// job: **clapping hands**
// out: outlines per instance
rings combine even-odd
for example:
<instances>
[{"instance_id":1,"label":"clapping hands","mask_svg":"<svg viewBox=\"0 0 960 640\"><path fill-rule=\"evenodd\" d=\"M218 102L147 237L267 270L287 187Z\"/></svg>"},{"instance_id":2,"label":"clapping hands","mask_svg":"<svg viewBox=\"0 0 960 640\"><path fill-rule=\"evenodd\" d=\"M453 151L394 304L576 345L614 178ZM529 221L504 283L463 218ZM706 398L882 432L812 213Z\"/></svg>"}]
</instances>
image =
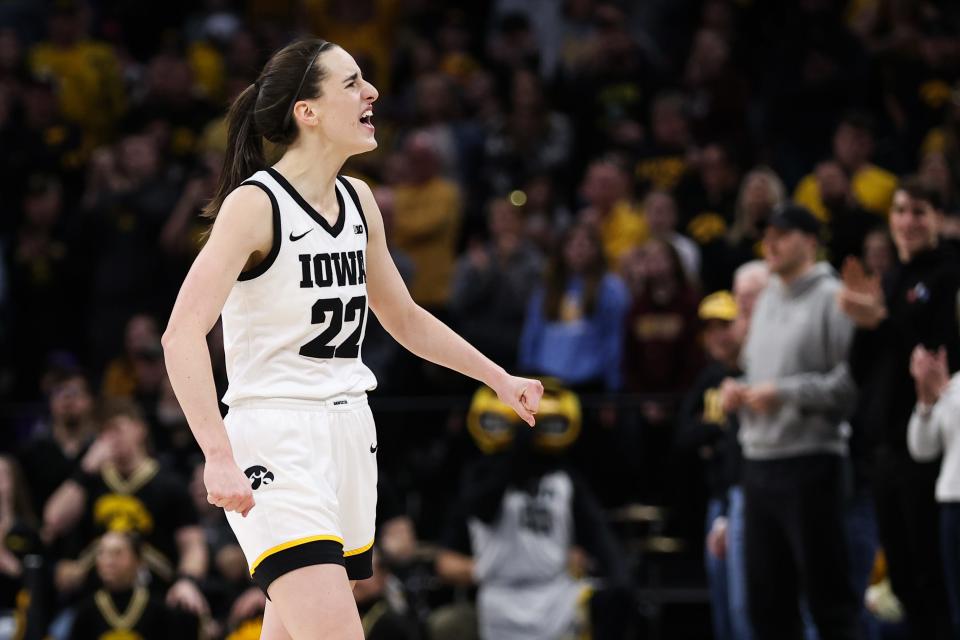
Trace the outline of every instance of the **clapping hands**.
<instances>
[{"instance_id":1,"label":"clapping hands","mask_svg":"<svg viewBox=\"0 0 960 640\"><path fill-rule=\"evenodd\" d=\"M841 275L843 286L837 293L837 301L840 308L854 323L858 327L866 329L872 329L877 327L887 315L884 297L879 276L875 275L867 275L860 260L851 256L844 261Z\"/></svg>"},{"instance_id":2,"label":"clapping hands","mask_svg":"<svg viewBox=\"0 0 960 640\"><path fill-rule=\"evenodd\" d=\"M911 354L910 367L910 372L915 381L917 397L920 402L930 405L936 403L949 381L950 376L945 348L941 346L936 352L926 350L922 345L917 345Z\"/></svg>"}]
</instances>

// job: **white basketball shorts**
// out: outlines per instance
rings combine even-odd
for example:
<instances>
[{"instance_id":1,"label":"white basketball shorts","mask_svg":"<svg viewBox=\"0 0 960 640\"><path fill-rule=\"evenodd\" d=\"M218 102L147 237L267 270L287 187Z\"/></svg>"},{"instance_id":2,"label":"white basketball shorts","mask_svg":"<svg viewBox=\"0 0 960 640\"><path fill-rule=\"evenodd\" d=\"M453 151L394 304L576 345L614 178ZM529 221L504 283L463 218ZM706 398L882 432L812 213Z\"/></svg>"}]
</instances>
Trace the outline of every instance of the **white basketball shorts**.
<instances>
[{"instance_id":1,"label":"white basketball shorts","mask_svg":"<svg viewBox=\"0 0 960 640\"><path fill-rule=\"evenodd\" d=\"M341 397L319 402L267 400L231 407L224 421L235 459L251 483L255 505L245 518L234 512L227 512L227 518L246 557L252 577L264 591L279 576L307 565L333 563L344 565L351 581L371 577L377 492L376 429L365 395Z\"/></svg>"}]
</instances>

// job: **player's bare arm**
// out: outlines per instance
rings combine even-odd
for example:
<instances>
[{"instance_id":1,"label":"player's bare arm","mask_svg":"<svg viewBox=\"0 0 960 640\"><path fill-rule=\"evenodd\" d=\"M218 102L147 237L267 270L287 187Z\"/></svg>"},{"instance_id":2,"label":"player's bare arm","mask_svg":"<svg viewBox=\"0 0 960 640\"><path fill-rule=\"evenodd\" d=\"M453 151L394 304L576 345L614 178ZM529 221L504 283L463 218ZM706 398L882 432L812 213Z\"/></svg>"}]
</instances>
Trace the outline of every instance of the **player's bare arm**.
<instances>
[{"instance_id":1,"label":"player's bare arm","mask_svg":"<svg viewBox=\"0 0 960 640\"><path fill-rule=\"evenodd\" d=\"M387 247L381 214L369 187L360 180L348 178L356 189L369 225L369 242L367 252L368 273L367 288L370 306L385 329L405 348L424 359L449 368L487 384L529 424L533 426L544 387L539 381L513 376L487 358L452 330L414 302L394 264Z\"/></svg>"},{"instance_id":2,"label":"player's bare arm","mask_svg":"<svg viewBox=\"0 0 960 640\"><path fill-rule=\"evenodd\" d=\"M268 253L272 242L271 204L266 194L256 187L239 187L224 201L209 238L190 270L179 293L163 338L163 343L169 378L193 433L207 461L204 476L210 502L225 509L246 514L254 503L249 483L234 461L219 409L206 337L218 318L229 293L241 271Z\"/></svg>"}]
</instances>

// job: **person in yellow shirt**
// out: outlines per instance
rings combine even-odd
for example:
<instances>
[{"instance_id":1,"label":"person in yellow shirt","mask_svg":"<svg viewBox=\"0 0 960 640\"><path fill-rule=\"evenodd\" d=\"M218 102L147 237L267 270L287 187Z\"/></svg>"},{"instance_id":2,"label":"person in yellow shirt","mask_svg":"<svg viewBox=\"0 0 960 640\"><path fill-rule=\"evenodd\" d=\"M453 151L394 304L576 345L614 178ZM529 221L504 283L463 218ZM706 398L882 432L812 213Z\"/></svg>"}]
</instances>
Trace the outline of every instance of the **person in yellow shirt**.
<instances>
[{"instance_id":1,"label":"person in yellow shirt","mask_svg":"<svg viewBox=\"0 0 960 640\"><path fill-rule=\"evenodd\" d=\"M395 189L394 243L397 248L407 253L414 265L414 276L410 288L413 299L419 304L431 310L442 310L447 306L455 263L455 254L462 213L462 199L459 187L453 182L442 177L439 172L439 160L433 137L428 133L420 131L409 136L403 147L404 164L402 181Z\"/></svg>"},{"instance_id":2,"label":"person in yellow shirt","mask_svg":"<svg viewBox=\"0 0 960 640\"><path fill-rule=\"evenodd\" d=\"M649 237L648 226L640 208L633 203L630 196L630 178L628 172L612 159L600 159L592 162L588 168L580 190L587 206L579 212L580 221L595 227L601 236L605 258L609 264L616 269L620 263L621 258L634 248L644 243Z\"/></svg>"},{"instance_id":3,"label":"person in yellow shirt","mask_svg":"<svg viewBox=\"0 0 960 640\"><path fill-rule=\"evenodd\" d=\"M86 38L78 8L68 1L55 6L48 23L48 40L36 44L29 52L29 65L32 73L41 76L51 76L57 80L61 113L68 121L78 124L84 131L88 150L109 139L113 132L113 127L125 110L125 97L119 63L111 47L107 44Z\"/></svg>"},{"instance_id":4,"label":"person in yellow shirt","mask_svg":"<svg viewBox=\"0 0 960 640\"><path fill-rule=\"evenodd\" d=\"M853 112L848 114L840 121L833 138L833 159L841 165L851 180L851 185L856 202L869 212L885 217L890 206L897 183L897 176L869 162L874 148L871 118L865 114ZM829 222L829 211L823 202L815 172L811 172L798 183L794 193L794 201L806 207L823 222Z\"/></svg>"},{"instance_id":5,"label":"person in yellow shirt","mask_svg":"<svg viewBox=\"0 0 960 640\"><path fill-rule=\"evenodd\" d=\"M313 33L322 34L351 52L381 91L387 93L390 88L391 57L394 50L396 27L400 5L396 0L305 0L303 4L308 25Z\"/></svg>"}]
</instances>

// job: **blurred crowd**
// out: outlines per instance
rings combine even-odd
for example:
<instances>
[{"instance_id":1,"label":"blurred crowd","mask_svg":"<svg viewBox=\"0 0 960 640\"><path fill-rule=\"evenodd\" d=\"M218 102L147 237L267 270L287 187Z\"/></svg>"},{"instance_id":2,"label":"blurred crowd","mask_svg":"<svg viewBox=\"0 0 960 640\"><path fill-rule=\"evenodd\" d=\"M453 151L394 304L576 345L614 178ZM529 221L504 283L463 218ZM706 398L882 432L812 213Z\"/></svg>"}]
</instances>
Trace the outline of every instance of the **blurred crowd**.
<instances>
[{"instance_id":1,"label":"blurred crowd","mask_svg":"<svg viewBox=\"0 0 960 640\"><path fill-rule=\"evenodd\" d=\"M960 638L960 421L951 373L960 367L960 6L949 0L607 0L500 0L456 6L435 0L10 0L0 4L0 354L0 418L6 428L0 470L0 638L173 637L256 638L264 603L222 513L206 504L201 457L167 379L159 336L207 227L199 212L214 193L226 145L225 106L255 79L269 54L299 36L317 35L345 47L380 92L374 115L379 147L343 168L372 185L394 259L414 298L508 370L549 377L582 402L582 431L562 452L543 453L524 438L495 453L474 446L465 423L473 383L405 353L371 317L362 350L380 385L373 395L382 453L376 572L355 591L368 638L563 638L592 626L595 638L644 637L649 556L677 554L709 595L712 624L689 619L662 628L665 637L768 638ZM538 555L525 531L549 538L556 555L510 566L510 557ZM220 331L209 334L218 391L227 387ZM639 561L633 532L654 522L657 536L643 538Z\"/></svg>"}]
</instances>

